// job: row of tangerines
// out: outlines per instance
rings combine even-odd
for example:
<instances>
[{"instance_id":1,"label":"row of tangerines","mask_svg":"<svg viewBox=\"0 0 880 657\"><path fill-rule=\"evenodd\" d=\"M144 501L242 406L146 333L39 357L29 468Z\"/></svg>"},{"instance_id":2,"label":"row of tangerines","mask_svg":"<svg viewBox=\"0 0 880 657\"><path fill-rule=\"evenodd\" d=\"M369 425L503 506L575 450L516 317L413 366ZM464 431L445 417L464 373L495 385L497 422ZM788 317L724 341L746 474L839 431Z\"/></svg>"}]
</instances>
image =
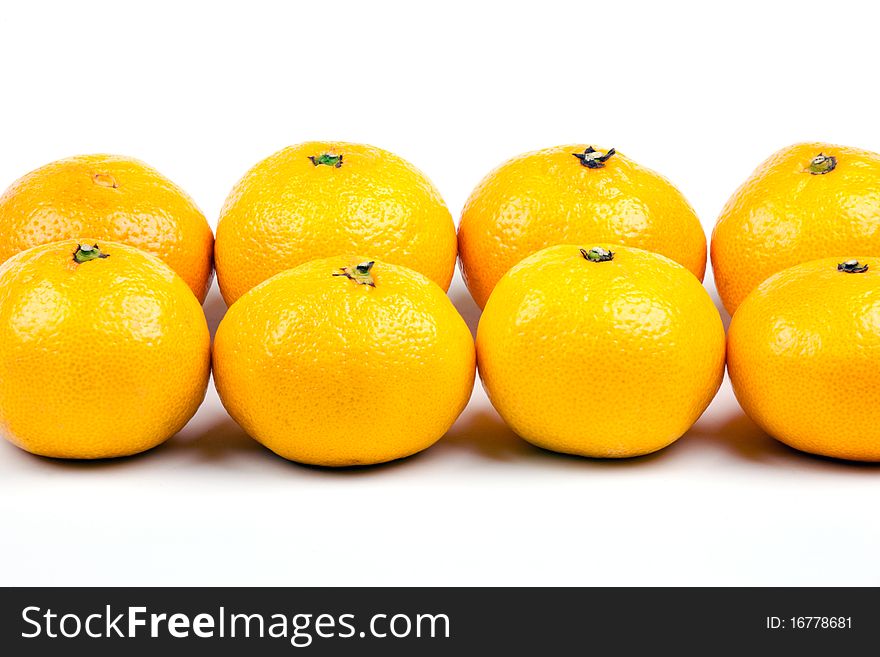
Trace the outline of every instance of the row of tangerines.
<instances>
[{"instance_id":1,"label":"row of tangerines","mask_svg":"<svg viewBox=\"0 0 880 657\"><path fill-rule=\"evenodd\" d=\"M787 147L764 162L728 202L712 236L712 257L718 290L733 319L726 343L720 316L702 285L707 243L697 216L679 191L664 178L616 152L582 145L551 148L514 158L493 171L474 190L463 211L458 234L440 194L422 173L392 153L354 143L312 142L282 150L253 167L231 192L221 212L216 237L190 197L159 173L130 157L84 156L55 162L22 177L0 199L0 338L0 429L11 442L38 455L72 458L101 458L138 453L167 440L192 417L204 397L212 362L210 339L201 307L215 267L228 308L213 345L213 369L220 398L232 417L253 437L287 459L321 465L371 464L407 456L430 446L446 432L465 406L472 390L476 361L491 402L519 436L560 452L602 457L636 456L658 450L686 433L718 391L726 359L735 391L746 412L774 437L806 451L850 459L879 460L880 284L872 256L880 251L880 155L822 143ZM467 286L483 311L475 342L446 295L458 252Z\"/></svg>"}]
</instances>

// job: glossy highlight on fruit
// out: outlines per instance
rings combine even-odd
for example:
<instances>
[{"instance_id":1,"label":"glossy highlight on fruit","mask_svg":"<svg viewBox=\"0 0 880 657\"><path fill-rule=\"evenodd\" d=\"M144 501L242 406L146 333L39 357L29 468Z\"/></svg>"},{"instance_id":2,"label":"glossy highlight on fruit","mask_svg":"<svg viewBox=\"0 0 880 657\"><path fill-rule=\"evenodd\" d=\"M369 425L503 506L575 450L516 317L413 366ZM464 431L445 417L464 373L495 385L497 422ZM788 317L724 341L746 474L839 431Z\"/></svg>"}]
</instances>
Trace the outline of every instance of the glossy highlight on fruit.
<instances>
[{"instance_id":1,"label":"glossy highlight on fruit","mask_svg":"<svg viewBox=\"0 0 880 657\"><path fill-rule=\"evenodd\" d=\"M706 262L706 239L698 218L680 191L662 176L640 165L614 149L603 149L583 144L570 144L527 153L511 159L487 175L472 193L463 210L459 230L459 249L464 278L473 297L480 307L484 306L493 288L504 273L527 256L549 246L570 243L613 242L660 253L680 263L702 281Z\"/></svg>"},{"instance_id":2,"label":"glossy highlight on fruit","mask_svg":"<svg viewBox=\"0 0 880 657\"><path fill-rule=\"evenodd\" d=\"M38 455L61 458L90 459L131 455L155 447L179 431L197 410L206 392L210 363L210 338L203 310L185 282L157 257L123 244L82 238L37 246L13 256L0 266L0 434L21 448Z\"/></svg>"},{"instance_id":3,"label":"glossy highlight on fruit","mask_svg":"<svg viewBox=\"0 0 880 657\"><path fill-rule=\"evenodd\" d=\"M549 247L526 258L504 275L491 295L480 320L476 339L479 373L490 400L501 416L519 436L538 446L555 451L593 457L629 457L651 453L673 443L691 427L712 400L722 381L725 354L724 331L719 314L702 285L688 270L662 255L621 245L590 243Z\"/></svg>"},{"instance_id":4,"label":"glossy highlight on fruit","mask_svg":"<svg viewBox=\"0 0 880 657\"><path fill-rule=\"evenodd\" d=\"M50 163L27 174L12 184L0 197L0 264L17 253L32 246L85 236L95 240L121 242L144 250L160 258L185 280L200 302L204 300L213 278L213 233L204 216L193 201L184 191L153 168L138 160L123 156L99 154L75 156Z\"/></svg>"},{"instance_id":5,"label":"glossy highlight on fruit","mask_svg":"<svg viewBox=\"0 0 880 657\"><path fill-rule=\"evenodd\" d=\"M862 461L880 461L880 257L848 255L811 261L790 267L768 278L746 297L733 316L728 335L728 368L734 391L745 412L768 434L796 449L823 456Z\"/></svg>"},{"instance_id":6,"label":"glossy highlight on fruit","mask_svg":"<svg viewBox=\"0 0 880 657\"><path fill-rule=\"evenodd\" d=\"M217 330L213 352L214 379L224 407L248 434L282 457L302 463L327 466L369 465L406 457L432 445L446 433L465 406L471 394L475 373L474 344L469 330L441 287L416 271L360 255L316 260L278 274L249 291L231 306Z\"/></svg>"},{"instance_id":7,"label":"glossy highlight on fruit","mask_svg":"<svg viewBox=\"0 0 880 657\"><path fill-rule=\"evenodd\" d=\"M732 314L752 290L771 275L802 262L849 253L880 255L880 154L860 149L815 142L797 144L781 149L761 164L730 198L719 216L712 236L711 255L717 289L726 308Z\"/></svg>"},{"instance_id":8,"label":"glossy highlight on fruit","mask_svg":"<svg viewBox=\"0 0 880 657\"><path fill-rule=\"evenodd\" d=\"M452 278L456 256L456 238L453 220L437 189L423 173L397 155L372 146L340 142L309 142L285 148L258 163L234 187L222 209L217 228L216 259L219 284L224 298L229 305L251 288L275 274L312 260L353 252L417 270L446 290Z\"/></svg>"}]
</instances>

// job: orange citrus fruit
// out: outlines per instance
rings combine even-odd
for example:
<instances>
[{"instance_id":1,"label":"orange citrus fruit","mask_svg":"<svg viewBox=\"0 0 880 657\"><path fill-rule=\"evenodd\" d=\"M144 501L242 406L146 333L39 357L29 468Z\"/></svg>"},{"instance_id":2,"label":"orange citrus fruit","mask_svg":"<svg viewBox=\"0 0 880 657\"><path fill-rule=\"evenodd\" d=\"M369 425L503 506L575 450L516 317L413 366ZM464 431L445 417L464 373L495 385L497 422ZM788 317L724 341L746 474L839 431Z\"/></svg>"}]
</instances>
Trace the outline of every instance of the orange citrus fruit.
<instances>
[{"instance_id":1,"label":"orange citrus fruit","mask_svg":"<svg viewBox=\"0 0 880 657\"><path fill-rule=\"evenodd\" d=\"M405 267L358 257L337 257L310 262L277 275L249 291L230 307L217 330L213 354L215 383L225 408L247 433L280 456L298 462L328 466L367 465L401 458L425 449L443 436L469 401L475 373L474 344L469 330L440 286L420 274Z\"/></svg>"},{"instance_id":2,"label":"orange citrus fruit","mask_svg":"<svg viewBox=\"0 0 880 657\"><path fill-rule=\"evenodd\" d=\"M735 394L746 413L768 434L799 450L837 458L880 462L880 257L862 256L850 258L824 258L796 265L771 276L746 297L733 316L728 335L728 369Z\"/></svg>"},{"instance_id":3,"label":"orange citrus fruit","mask_svg":"<svg viewBox=\"0 0 880 657\"><path fill-rule=\"evenodd\" d=\"M235 186L222 209L217 228L216 265L221 292L229 305L251 288L275 274L308 261L348 253L363 253L371 258L411 267L447 290L453 274L456 255L456 238L453 220L438 191L425 175L404 159L373 146L340 142L308 142L280 150L257 164Z\"/></svg>"},{"instance_id":4,"label":"orange citrus fruit","mask_svg":"<svg viewBox=\"0 0 880 657\"><path fill-rule=\"evenodd\" d=\"M880 154L858 149L822 143L801 143L780 150L760 165L727 202L714 229L711 244L711 254L716 285L724 305L731 314L756 286L771 275L796 264L840 253L880 254Z\"/></svg>"},{"instance_id":5,"label":"orange citrus fruit","mask_svg":"<svg viewBox=\"0 0 880 657\"><path fill-rule=\"evenodd\" d=\"M204 300L213 276L212 260L213 234L205 218L193 201L185 192L154 169L133 158L101 154L71 157L48 164L24 176L11 185L0 198L0 263L22 250L36 245L85 236L98 240L119 242L140 248L160 258L183 278L200 301Z\"/></svg>"},{"instance_id":6,"label":"orange citrus fruit","mask_svg":"<svg viewBox=\"0 0 880 657\"><path fill-rule=\"evenodd\" d=\"M680 263L702 281L706 260L706 238L696 214L683 196L668 180L617 152L577 144L560 146L524 154L508 161L490 173L472 193L463 210L459 230L459 248L464 278L475 301L483 308L495 285L506 271L525 257L543 248L557 244L604 241L624 244L660 253Z\"/></svg>"},{"instance_id":7,"label":"orange citrus fruit","mask_svg":"<svg viewBox=\"0 0 880 657\"><path fill-rule=\"evenodd\" d=\"M662 255L626 246L590 243L584 248L568 245L552 246L527 257L507 272L495 288L480 319L476 342L479 373L492 404L514 431L529 442L549 450L593 457L631 457L661 450L684 434L700 416L719 389L724 369L725 342L722 321L706 290L688 270Z\"/></svg>"},{"instance_id":8,"label":"orange citrus fruit","mask_svg":"<svg viewBox=\"0 0 880 657\"><path fill-rule=\"evenodd\" d=\"M141 250L120 243L65 240L35 247L15 255L0 266L0 434L21 448L38 455L77 459L114 457L134 454L157 446L181 429L197 410L205 394L210 366L210 339L203 311L185 282L163 262Z\"/></svg>"}]
</instances>

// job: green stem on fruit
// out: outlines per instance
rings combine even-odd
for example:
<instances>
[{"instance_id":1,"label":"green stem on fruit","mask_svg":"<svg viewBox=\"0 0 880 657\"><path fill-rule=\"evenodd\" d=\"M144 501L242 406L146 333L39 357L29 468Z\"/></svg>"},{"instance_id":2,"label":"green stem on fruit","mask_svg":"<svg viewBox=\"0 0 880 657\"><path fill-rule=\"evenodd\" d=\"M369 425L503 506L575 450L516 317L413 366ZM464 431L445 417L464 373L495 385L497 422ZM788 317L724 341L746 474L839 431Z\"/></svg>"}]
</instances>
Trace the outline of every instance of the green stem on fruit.
<instances>
[{"instance_id":1,"label":"green stem on fruit","mask_svg":"<svg viewBox=\"0 0 880 657\"><path fill-rule=\"evenodd\" d=\"M336 155L325 153L318 156L307 156L314 166L324 165L336 168L340 168L343 163L343 155Z\"/></svg>"},{"instance_id":2,"label":"green stem on fruit","mask_svg":"<svg viewBox=\"0 0 880 657\"><path fill-rule=\"evenodd\" d=\"M77 248L73 255L73 258L76 263L81 264L92 260L105 258L109 257L109 254L102 253L97 244L91 245L86 245L80 244Z\"/></svg>"},{"instance_id":3,"label":"green stem on fruit","mask_svg":"<svg viewBox=\"0 0 880 657\"><path fill-rule=\"evenodd\" d=\"M361 285L367 285L371 287L376 287L375 282L370 271L375 263L374 261L367 261L351 266L340 268L340 271L332 274L334 276L343 276Z\"/></svg>"},{"instance_id":4,"label":"green stem on fruit","mask_svg":"<svg viewBox=\"0 0 880 657\"><path fill-rule=\"evenodd\" d=\"M592 169L604 168L606 161L617 152L613 147L603 154L601 151L598 151L591 146L587 146L583 153L572 153L580 162L582 166Z\"/></svg>"},{"instance_id":5,"label":"green stem on fruit","mask_svg":"<svg viewBox=\"0 0 880 657\"><path fill-rule=\"evenodd\" d=\"M611 251L600 247L595 247L589 250L581 248L580 251L581 255L587 260L591 262L605 262L613 260L615 254Z\"/></svg>"},{"instance_id":6,"label":"green stem on fruit","mask_svg":"<svg viewBox=\"0 0 880 657\"><path fill-rule=\"evenodd\" d=\"M868 265L860 265L859 260L849 260L837 265L837 270L846 273L865 273L868 269Z\"/></svg>"},{"instance_id":7,"label":"green stem on fruit","mask_svg":"<svg viewBox=\"0 0 880 657\"><path fill-rule=\"evenodd\" d=\"M822 175L834 170L837 164L837 159L833 156L827 156L822 153L820 153L811 160L808 170L812 175Z\"/></svg>"}]
</instances>

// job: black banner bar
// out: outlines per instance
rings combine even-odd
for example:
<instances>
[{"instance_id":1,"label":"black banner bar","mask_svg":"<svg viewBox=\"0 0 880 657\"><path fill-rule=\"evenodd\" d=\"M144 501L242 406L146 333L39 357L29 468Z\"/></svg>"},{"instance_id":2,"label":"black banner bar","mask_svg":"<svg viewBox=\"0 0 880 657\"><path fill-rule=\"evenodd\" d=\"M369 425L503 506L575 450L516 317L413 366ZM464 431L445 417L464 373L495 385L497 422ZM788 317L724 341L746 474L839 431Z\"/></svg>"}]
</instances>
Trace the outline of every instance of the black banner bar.
<instances>
[{"instance_id":1,"label":"black banner bar","mask_svg":"<svg viewBox=\"0 0 880 657\"><path fill-rule=\"evenodd\" d=\"M781 589L657 588L268 588L4 588L0 608L0 647L5 655L86 654L96 657L104 655L192 655L194 650L214 655L279 655L303 653L314 655L450 655L464 649L538 655L585 654L597 650L610 655L662 650L674 654L729 654L736 650L782 651L771 654L855 654L880 642L880 610L874 589L804 588Z\"/></svg>"}]
</instances>

